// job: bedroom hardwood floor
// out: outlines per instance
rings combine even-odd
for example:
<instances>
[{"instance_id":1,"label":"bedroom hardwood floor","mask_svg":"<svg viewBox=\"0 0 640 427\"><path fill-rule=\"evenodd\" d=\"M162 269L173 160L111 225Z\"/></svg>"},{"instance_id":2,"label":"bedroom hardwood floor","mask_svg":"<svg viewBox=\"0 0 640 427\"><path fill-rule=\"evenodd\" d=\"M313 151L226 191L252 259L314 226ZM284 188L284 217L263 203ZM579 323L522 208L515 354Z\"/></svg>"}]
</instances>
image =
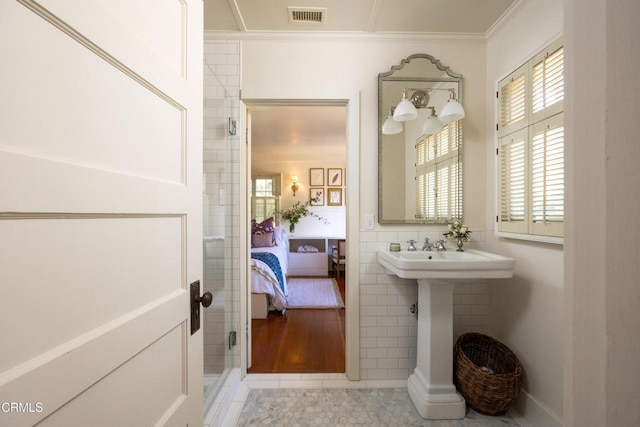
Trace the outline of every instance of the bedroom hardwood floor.
<instances>
[{"instance_id":1,"label":"bedroom hardwood floor","mask_svg":"<svg viewBox=\"0 0 640 427\"><path fill-rule=\"evenodd\" d=\"M247 373L345 373L345 309L291 309L286 311L284 315L274 312L269 313L267 319L252 319L252 366ZM345 277L340 276L338 283L343 300L345 300Z\"/></svg>"}]
</instances>

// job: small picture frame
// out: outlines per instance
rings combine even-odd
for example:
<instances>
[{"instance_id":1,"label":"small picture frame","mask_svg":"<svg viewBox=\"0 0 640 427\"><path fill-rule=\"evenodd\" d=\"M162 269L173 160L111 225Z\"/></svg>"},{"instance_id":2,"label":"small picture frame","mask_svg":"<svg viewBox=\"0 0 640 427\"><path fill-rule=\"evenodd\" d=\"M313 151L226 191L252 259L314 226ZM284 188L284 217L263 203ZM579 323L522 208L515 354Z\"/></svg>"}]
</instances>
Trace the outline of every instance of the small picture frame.
<instances>
[{"instance_id":1,"label":"small picture frame","mask_svg":"<svg viewBox=\"0 0 640 427\"><path fill-rule=\"evenodd\" d=\"M310 177L309 182L310 187L319 186L324 186L324 168L310 168Z\"/></svg>"},{"instance_id":2,"label":"small picture frame","mask_svg":"<svg viewBox=\"0 0 640 427\"><path fill-rule=\"evenodd\" d=\"M325 204L325 192L324 188L311 188L309 189L310 199L310 203L309 201L310 206L324 206Z\"/></svg>"},{"instance_id":3,"label":"small picture frame","mask_svg":"<svg viewBox=\"0 0 640 427\"><path fill-rule=\"evenodd\" d=\"M342 206L342 188L329 188L328 191L327 205L330 206Z\"/></svg>"},{"instance_id":4,"label":"small picture frame","mask_svg":"<svg viewBox=\"0 0 640 427\"><path fill-rule=\"evenodd\" d=\"M341 168L328 168L327 171L327 185L330 186L336 186L341 187L343 184L343 172Z\"/></svg>"}]
</instances>

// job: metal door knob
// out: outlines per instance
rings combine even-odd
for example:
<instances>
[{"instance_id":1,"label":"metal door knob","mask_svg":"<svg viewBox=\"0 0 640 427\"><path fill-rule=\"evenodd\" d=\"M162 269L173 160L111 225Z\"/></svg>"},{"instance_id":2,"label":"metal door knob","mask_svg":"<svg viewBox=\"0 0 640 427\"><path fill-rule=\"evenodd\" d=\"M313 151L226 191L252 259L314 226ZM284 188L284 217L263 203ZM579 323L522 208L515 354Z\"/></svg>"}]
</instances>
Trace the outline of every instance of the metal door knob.
<instances>
[{"instance_id":1,"label":"metal door knob","mask_svg":"<svg viewBox=\"0 0 640 427\"><path fill-rule=\"evenodd\" d=\"M197 297L196 296L195 301L201 303L203 307L208 307L211 305L213 298L211 292L205 292L201 297Z\"/></svg>"}]
</instances>

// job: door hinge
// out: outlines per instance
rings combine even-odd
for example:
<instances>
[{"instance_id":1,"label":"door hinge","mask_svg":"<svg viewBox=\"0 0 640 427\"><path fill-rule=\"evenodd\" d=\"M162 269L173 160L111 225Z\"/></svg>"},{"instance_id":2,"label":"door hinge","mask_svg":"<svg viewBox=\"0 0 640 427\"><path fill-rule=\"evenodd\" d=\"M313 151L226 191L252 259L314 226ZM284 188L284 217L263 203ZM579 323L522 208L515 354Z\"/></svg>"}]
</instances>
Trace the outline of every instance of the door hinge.
<instances>
[{"instance_id":1,"label":"door hinge","mask_svg":"<svg viewBox=\"0 0 640 427\"><path fill-rule=\"evenodd\" d=\"M228 346L229 350L234 346L237 344L237 335L236 331L231 331L229 332L229 336L228 338L229 342Z\"/></svg>"}]
</instances>

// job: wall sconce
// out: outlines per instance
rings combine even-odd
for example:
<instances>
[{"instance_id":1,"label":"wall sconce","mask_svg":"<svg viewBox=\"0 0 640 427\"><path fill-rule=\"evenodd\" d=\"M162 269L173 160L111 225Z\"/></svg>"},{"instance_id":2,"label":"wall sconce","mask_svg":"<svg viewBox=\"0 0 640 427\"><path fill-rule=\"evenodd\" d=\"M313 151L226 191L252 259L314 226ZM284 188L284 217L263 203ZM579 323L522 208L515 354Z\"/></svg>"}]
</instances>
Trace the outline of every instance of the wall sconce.
<instances>
[{"instance_id":1,"label":"wall sconce","mask_svg":"<svg viewBox=\"0 0 640 427\"><path fill-rule=\"evenodd\" d=\"M423 132L428 135L440 132L442 130L443 124L464 118L465 114L463 107L456 99L455 90L452 88L435 88L425 89L405 88L403 92L402 99L396 107L391 107L389 114L382 127L382 133L386 135L396 134L402 131L401 122L412 120L418 117L417 108L428 108L432 110L424 125ZM449 91L450 97L441 112L439 119L433 106L428 106L430 99L429 92L438 91ZM410 96L408 92L412 92Z\"/></svg>"},{"instance_id":2,"label":"wall sconce","mask_svg":"<svg viewBox=\"0 0 640 427\"><path fill-rule=\"evenodd\" d=\"M294 198L296 194L296 192L299 188L298 183L298 177L295 175L293 175L292 178L292 182L291 189L293 193Z\"/></svg>"}]
</instances>

